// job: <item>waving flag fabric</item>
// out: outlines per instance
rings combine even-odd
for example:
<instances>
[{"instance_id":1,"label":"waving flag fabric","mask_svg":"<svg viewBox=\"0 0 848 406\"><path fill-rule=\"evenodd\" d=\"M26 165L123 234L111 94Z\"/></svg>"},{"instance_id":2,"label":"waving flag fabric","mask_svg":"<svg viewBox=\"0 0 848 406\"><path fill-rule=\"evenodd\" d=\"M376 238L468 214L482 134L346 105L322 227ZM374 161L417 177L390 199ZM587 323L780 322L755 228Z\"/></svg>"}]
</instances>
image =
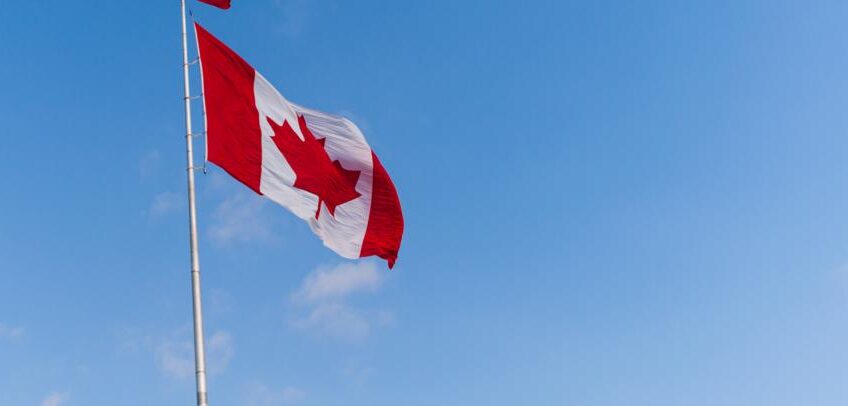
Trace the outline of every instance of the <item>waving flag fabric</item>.
<instances>
[{"instance_id":1,"label":"waving flag fabric","mask_svg":"<svg viewBox=\"0 0 848 406\"><path fill-rule=\"evenodd\" d=\"M356 125L344 118L304 107L288 101L261 75L237 54L199 25L195 24L199 48L207 122L208 159L254 191L283 206L305 221L330 249L347 259L376 255L387 260L390 268L394 265L400 245L403 231L403 219L400 203L394 186L388 174Z\"/></svg>"},{"instance_id":2,"label":"waving flag fabric","mask_svg":"<svg viewBox=\"0 0 848 406\"><path fill-rule=\"evenodd\" d=\"M231 5L231 0L198 0L204 3L218 7L224 9L229 9Z\"/></svg>"}]
</instances>

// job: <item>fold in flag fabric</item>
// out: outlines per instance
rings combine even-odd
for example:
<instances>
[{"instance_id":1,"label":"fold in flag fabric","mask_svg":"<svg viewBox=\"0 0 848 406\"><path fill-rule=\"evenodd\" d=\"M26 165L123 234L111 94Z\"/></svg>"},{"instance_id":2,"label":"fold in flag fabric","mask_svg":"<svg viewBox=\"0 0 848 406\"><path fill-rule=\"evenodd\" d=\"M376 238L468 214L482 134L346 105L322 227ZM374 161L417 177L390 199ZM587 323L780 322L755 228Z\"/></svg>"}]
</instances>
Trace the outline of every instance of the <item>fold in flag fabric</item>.
<instances>
[{"instance_id":1,"label":"fold in flag fabric","mask_svg":"<svg viewBox=\"0 0 848 406\"><path fill-rule=\"evenodd\" d=\"M199 0L200 2L224 9L229 9L231 6L231 0Z\"/></svg>"},{"instance_id":2,"label":"fold in flag fabric","mask_svg":"<svg viewBox=\"0 0 848 406\"><path fill-rule=\"evenodd\" d=\"M288 101L260 74L238 55L199 24L195 24L199 50L207 125L208 159L254 191L283 206L308 223L313 232L321 238L325 246L347 259L376 255L387 260L390 268L394 265L401 242L404 224L397 192L388 174L356 125L344 118L307 108Z\"/></svg>"}]
</instances>

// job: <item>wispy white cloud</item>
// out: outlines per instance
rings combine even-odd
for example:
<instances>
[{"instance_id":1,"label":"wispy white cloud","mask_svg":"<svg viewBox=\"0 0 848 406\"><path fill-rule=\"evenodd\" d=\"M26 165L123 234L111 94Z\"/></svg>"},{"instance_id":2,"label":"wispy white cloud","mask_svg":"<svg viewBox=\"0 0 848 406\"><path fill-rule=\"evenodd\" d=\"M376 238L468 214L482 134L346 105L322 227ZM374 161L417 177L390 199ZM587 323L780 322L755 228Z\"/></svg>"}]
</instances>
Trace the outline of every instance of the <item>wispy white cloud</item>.
<instances>
[{"instance_id":1,"label":"wispy white cloud","mask_svg":"<svg viewBox=\"0 0 848 406\"><path fill-rule=\"evenodd\" d=\"M274 26L283 34L294 38L298 37L305 31L309 21L311 0L273 0L274 5L281 11L281 18Z\"/></svg>"},{"instance_id":2,"label":"wispy white cloud","mask_svg":"<svg viewBox=\"0 0 848 406\"><path fill-rule=\"evenodd\" d=\"M325 303L344 299L354 294L364 292L376 292L382 286L383 280L374 263L369 261L354 263L343 263L331 268L321 267L316 269L307 276L299 289L291 296L296 303L308 304Z\"/></svg>"},{"instance_id":3,"label":"wispy white cloud","mask_svg":"<svg viewBox=\"0 0 848 406\"><path fill-rule=\"evenodd\" d=\"M306 397L306 392L299 388L292 386L288 386L279 390L274 390L263 384L259 383L251 383L247 387L244 406L280 406L297 403Z\"/></svg>"},{"instance_id":4,"label":"wispy white cloud","mask_svg":"<svg viewBox=\"0 0 848 406\"><path fill-rule=\"evenodd\" d=\"M276 240L272 230L272 222L269 215L265 212L267 208L267 200L247 193L243 191L233 193L214 209L211 224L208 229L209 237L216 243L220 245L229 245L235 243L260 242L268 242Z\"/></svg>"},{"instance_id":5,"label":"wispy white cloud","mask_svg":"<svg viewBox=\"0 0 848 406\"><path fill-rule=\"evenodd\" d=\"M182 206L183 200L182 196L171 192L164 192L155 196L148 211L149 216L153 218L159 217L179 210Z\"/></svg>"},{"instance_id":6,"label":"wispy white cloud","mask_svg":"<svg viewBox=\"0 0 848 406\"><path fill-rule=\"evenodd\" d=\"M375 264L369 260L356 263L343 263L331 268L321 267L308 274L302 284L291 296L291 301L300 309L300 314L291 320L291 325L299 330L315 332L327 336L353 341L358 341L369 337L374 326L391 323L393 319L392 313L386 310L362 309L349 303L353 295L378 292L383 284L384 277L378 272Z\"/></svg>"},{"instance_id":7,"label":"wispy white cloud","mask_svg":"<svg viewBox=\"0 0 848 406\"><path fill-rule=\"evenodd\" d=\"M313 307L307 312L306 316L294 320L293 325L299 329L315 331L337 338L341 338L353 341L358 341L368 337L371 330L371 325L365 314L361 311L347 304L335 303L328 303L324 304L319 304Z\"/></svg>"},{"instance_id":8,"label":"wispy white cloud","mask_svg":"<svg viewBox=\"0 0 848 406\"><path fill-rule=\"evenodd\" d=\"M209 355L209 370L211 374L221 374L228 367L235 354L235 345L231 334L224 331L217 331L208 338L206 345Z\"/></svg>"},{"instance_id":9,"label":"wispy white cloud","mask_svg":"<svg viewBox=\"0 0 848 406\"><path fill-rule=\"evenodd\" d=\"M22 327L13 327L0 323L0 338L13 339L17 339L23 336L26 330Z\"/></svg>"},{"instance_id":10,"label":"wispy white cloud","mask_svg":"<svg viewBox=\"0 0 848 406\"><path fill-rule=\"evenodd\" d=\"M236 300L230 293L222 289L217 288L213 288L206 292L204 299L205 302L204 311L214 317L215 316L230 314L236 306Z\"/></svg>"},{"instance_id":11,"label":"wispy white cloud","mask_svg":"<svg viewBox=\"0 0 848 406\"><path fill-rule=\"evenodd\" d=\"M190 327L186 327L175 330L163 335L140 335L130 331L123 332L119 349L131 353L138 352L149 353L153 356L156 366L164 376L177 380L187 380L194 377L194 358L193 335ZM206 337L207 369L210 375L220 374L225 371L235 354L235 343L231 334L225 331L217 331Z\"/></svg>"},{"instance_id":12,"label":"wispy white cloud","mask_svg":"<svg viewBox=\"0 0 848 406\"><path fill-rule=\"evenodd\" d=\"M50 394L41 401L41 406L60 406L65 405L69 398L69 395L66 391L62 393L56 392Z\"/></svg>"},{"instance_id":13,"label":"wispy white cloud","mask_svg":"<svg viewBox=\"0 0 848 406\"><path fill-rule=\"evenodd\" d=\"M361 360L351 359L346 360L342 371L342 375L346 380L355 385L361 387L367 384L373 377L376 373L376 369L361 362Z\"/></svg>"},{"instance_id":14,"label":"wispy white cloud","mask_svg":"<svg viewBox=\"0 0 848 406\"><path fill-rule=\"evenodd\" d=\"M201 178L205 186L199 190L200 193L204 193L208 195L218 195L222 193L238 190L242 187L234 178L222 171L218 171L216 167L212 166L209 172L204 174Z\"/></svg>"},{"instance_id":15,"label":"wispy white cloud","mask_svg":"<svg viewBox=\"0 0 848 406\"><path fill-rule=\"evenodd\" d=\"M160 342L156 345L154 352L157 366L164 375L179 380L185 380L191 377L194 372L194 367L192 355L192 342L181 339L168 339Z\"/></svg>"},{"instance_id":16,"label":"wispy white cloud","mask_svg":"<svg viewBox=\"0 0 848 406\"><path fill-rule=\"evenodd\" d=\"M194 354L193 341L184 332L180 332L167 339L162 340L156 345L154 352L159 369L167 376L179 380L185 380L194 377ZM227 368L235 353L235 348L233 338L229 333L222 331L217 331L206 339L207 369L211 375L220 374Z\"/></svg>"},{"instance_id":17,"label":"wispy white cloud","mask_svg":"<svg viewBox=\"0 0 848 406\"><path fill-rule=\"evenodd\" d=\"M157 150L151 150L144 154L139 160L139 176L144 179L154 174L160 167L162 158L162 154Z\"/></svg>"},{"instance_id":18,"label":"wispy white cloud","mask_svg":"<svg viewBox=\"0 0 848 406\"><path fill-rule=\"evenodd\" d=\"M844 282L848 282L848 262L846 262L832 268L831 273Z\"/></svg>"}]
</instances>

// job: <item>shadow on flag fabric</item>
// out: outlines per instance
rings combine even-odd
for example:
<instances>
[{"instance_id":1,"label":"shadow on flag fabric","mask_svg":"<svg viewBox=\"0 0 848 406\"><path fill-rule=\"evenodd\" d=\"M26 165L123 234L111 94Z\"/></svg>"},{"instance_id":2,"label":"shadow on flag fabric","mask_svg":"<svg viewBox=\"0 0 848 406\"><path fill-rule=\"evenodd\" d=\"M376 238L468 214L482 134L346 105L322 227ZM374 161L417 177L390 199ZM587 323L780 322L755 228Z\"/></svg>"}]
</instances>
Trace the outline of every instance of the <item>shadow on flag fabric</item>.
<instances>
[{"instance_id":1,"label":"shadow on flag fabric","mask_svg":"<svg viewBox=\"0 0 848 406\"><path fill-rule=\"evenodd\" d=\"M200 2L214 6L223 9L229 9L231 6L231 0L199 0Z\"/></svg>"},{"instance_id":2,"label":"shadow on flag fabric","mask_svg":"<svg viewBox=\"0 0 848 406\"><path fill-rule=\"evenodd\" d=\"M357 258L375 255L387 260L390 268L394 265L401 242L404 226L401 208L396 190L388 174L356 125L344 118L304 107L288 101L260 74L238 55L199 24L195 24L199 50L207 125L207 143L209 160L254 191L281 205L306 222L326 246L345 258Z\"/></svg>"}]
</instances>

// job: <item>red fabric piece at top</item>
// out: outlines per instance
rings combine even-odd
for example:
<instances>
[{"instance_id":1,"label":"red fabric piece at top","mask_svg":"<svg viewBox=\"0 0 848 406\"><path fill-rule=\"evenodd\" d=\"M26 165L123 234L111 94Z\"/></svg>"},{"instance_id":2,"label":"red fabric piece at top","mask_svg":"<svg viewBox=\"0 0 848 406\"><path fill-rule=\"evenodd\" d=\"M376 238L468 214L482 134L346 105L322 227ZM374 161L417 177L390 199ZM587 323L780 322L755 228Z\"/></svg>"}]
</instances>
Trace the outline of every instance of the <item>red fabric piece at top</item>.
<instances>
[{"instance_id":1,"label":"red fabric piece at top","mask_svg":"<svg viewBox=\"0 0 848 406\"><path fill-rule=\"evenodd\" d=\"M207 4L223 9L229 9L231 6L231 0L198 0L200 1Z\"/></svg>"}]
</instances>

